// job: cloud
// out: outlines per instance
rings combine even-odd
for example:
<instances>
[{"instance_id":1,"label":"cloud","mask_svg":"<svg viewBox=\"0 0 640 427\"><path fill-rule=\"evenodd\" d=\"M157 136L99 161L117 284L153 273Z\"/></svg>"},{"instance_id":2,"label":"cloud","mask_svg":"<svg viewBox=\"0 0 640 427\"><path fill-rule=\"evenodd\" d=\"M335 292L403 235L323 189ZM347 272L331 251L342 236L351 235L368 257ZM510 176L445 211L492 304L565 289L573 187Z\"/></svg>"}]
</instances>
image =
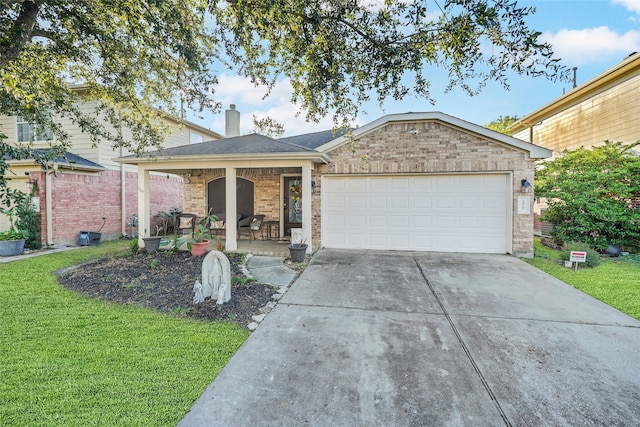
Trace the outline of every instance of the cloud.
<instances>
[{"instance_id":1,"label":"cloud","mask_svg":"<svg viewBox=\"0 0 640 427\"><path fill-rule=\"evenodd\" d=\"M629 10L636 13L640 14L640 1L636 0L612 0L612 4L619 4L623 6Z\"/></svg>"},{"instance_id":2,"label":"cloud","mask_svg":"<svg viewBox=\"0 0 640 427\"><path fill-rule=\"evenodd\" d=\"M640 49L640 31L630 30L623 34L619 34L605 26L576 30L563 29L556 33L547 32L540 36L542 40L551 44L557 57L562 58L566 65L583 65L587 63L607 60L614 56L619 56L621 60L629 54Z\"/></svg>"},{"instance_id":3,"label":"cloud","mask_svg":"<svg viewBox=\"0 0 640 427\"><path fill-rule=\"evenodd\" d=\"M285 136L297 135L330 129L334 126L331 116L321 119L319 123L305 121L305 114L299 106L291 102L292 88L288 79L282 79L278 81L267 98L263 99L267 93L267 88L263 86L256 86L249 79L234 75L218 75L219 83L216 87L215 97L223 104L223 110L228 109L230 104L235 104L237 109L241 114L240 126L241 134L250 133L253 127L252 115L262 118L269 117L283 124L285 129ZM224 133L225 125L224 113L215 116L210 124L210 129L219 129Z\"/></svg>"}]
</instances>

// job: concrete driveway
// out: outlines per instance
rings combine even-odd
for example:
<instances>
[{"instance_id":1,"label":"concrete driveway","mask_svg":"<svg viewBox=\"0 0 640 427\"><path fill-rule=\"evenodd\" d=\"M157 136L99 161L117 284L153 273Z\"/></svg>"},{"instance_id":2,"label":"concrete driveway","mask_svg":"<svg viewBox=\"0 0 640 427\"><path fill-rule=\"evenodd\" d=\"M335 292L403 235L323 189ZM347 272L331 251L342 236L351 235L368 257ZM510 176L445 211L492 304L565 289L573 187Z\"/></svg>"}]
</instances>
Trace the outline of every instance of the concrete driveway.
<instances>
[{"instance_id":1,"label":"concrete driveway","mask_svg":"<svg viewBox=\"0 0 640 427\"><path fill-rule=\"evenodd\" d=\"M215 380L179 425L188 426L496 426L504 425L535 426L640 425L640 323L511 256L327 250L317 252L310 265Z\"/></svg>"}]
</instances>

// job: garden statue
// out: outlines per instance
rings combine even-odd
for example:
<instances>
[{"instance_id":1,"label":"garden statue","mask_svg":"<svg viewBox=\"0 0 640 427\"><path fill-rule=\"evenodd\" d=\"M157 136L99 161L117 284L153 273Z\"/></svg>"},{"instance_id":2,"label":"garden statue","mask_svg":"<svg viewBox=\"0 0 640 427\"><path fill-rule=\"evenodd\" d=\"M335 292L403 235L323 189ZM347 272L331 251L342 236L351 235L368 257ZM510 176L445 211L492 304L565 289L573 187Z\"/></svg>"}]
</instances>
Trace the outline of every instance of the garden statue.
<instances>
[{"instance_id":1,"label":"garden statue","mask_svg":"<svg viewBox=\"0 0 640 427\"><path fill-rule=\"evenodd\" d=\"M227 257L224 253L217 251L212 251L206 255L203 262L202 269L202 292L203 298L212 297L217 297L217 303L221 304L230 300L231 296L231 284L230 263Z\"/></svg>"},{"instance_id":2,"label":"garden statue","mask_svg":"<svg viewBox=\"0 0 640 427\"><path fill-rule=\"evenodd\" d=\"M193 303L196 304L203 302L204 302L204 298L202 290L202 285L197 279L196 281L193 290L194 292Z\"/></svg>"}]
</instances>

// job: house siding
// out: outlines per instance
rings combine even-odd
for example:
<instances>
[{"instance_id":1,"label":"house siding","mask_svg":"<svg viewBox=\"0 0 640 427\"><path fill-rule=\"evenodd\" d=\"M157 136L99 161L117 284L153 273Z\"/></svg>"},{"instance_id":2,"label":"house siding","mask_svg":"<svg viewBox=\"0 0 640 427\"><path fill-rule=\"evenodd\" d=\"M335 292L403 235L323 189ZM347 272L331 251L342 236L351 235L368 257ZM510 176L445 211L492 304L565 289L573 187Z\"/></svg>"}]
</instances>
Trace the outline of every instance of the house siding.
<instances>
[{"instance_id":1,"label":"house siding","mask_svg":"<svg viewBox=\"0 0 640 427\"><path fill-rule=\"evenodd\" d=\"M313 243L318 248L321 240L321 175L348 175L377 174L382 175L405 174L468 173L497 172L511 173L513 181L512 212L512 251L516 256L533 256L533 215L517 215L517 200L520 180L525 178L533 182L534 163L525 153L436 121L390 123L330 151L331 163L316 166L313 175L316 185L313 202ZM410 130L420 131L417 135L411 135Z\"/></svg>"},{"instance_id":2,"label":"house siding","mask_svg":"<svg viewBox=\"0 0 640 427\"><path fill-rule=\"evenodd\" d=\"M514 133L514 137L530 142L552 150L556 156L565 149L574 150L582 146L587 147L602 145L607 140L631 143L640 139L640 85L640 69L635 76L628 77L624 80L615 82L604 87L597 93L586 98L580 100L563 110L544 119L541 124L533 126L533 140L529 141L530 137L530 129L526 128Z\"/></svg>"}]
</instances>

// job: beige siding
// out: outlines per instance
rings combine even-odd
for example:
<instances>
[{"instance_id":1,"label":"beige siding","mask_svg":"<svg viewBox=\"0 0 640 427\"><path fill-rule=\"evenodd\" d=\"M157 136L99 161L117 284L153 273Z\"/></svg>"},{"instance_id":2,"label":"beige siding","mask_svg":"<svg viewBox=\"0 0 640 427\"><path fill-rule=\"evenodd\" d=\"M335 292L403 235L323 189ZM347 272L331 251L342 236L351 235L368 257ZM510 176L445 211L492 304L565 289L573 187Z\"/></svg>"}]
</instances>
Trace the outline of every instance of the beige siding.
<instances>
[{"instance_id":1,"label":"beige siding","mask_svg":"<svg viewBox=\"0 0 640 427\"><path fill-rule=\"evenodd\" d=\"M82 132L70 119L66 118L60 120L63 130L69 134L72 147L69 151L88 160L99 164L110 170L120 170L120 164L114 161L115 158L132 154L127 150L114 149L112 141L100 139L97 146L93 143L89 134ZM203 135L204 140L214 140L213 134L206 135L201 131L188 125L180 125L171 119L167 121L171 131L162 145L166 148L189 144L191 131L198 134ZM0 116L0 125L2 130L8 137L7 142L15 143L17 139L16 117ZM95 112L97 102L83 102L80 107L83 112L90 115ZM132 131L126 127L121 129L124 139L132 140ZM47 148L49 144L45 141L34 143L34 148ZM108 131L115 133L115 128L103 121ZM134 166L125 166L125 170L134 172L138 169Z\"/></svg>"},{"instance_id":2,"label":"beige siding","mask_svg":"<svg viewBox=\"0 0 640 427\"><path fill-rule=\"evenodd\" d=\"M607 87L595 95L572 106L534 126L533 143L544 147L553 150L555 155L566 149L573 150L582 146L589 147L603 144L604 140L619 141L628 143L640 140L640 75L637 75ZM530 136L529 128L514 134L515 137L529 142Z\"/></svg>"}]
</instances>

